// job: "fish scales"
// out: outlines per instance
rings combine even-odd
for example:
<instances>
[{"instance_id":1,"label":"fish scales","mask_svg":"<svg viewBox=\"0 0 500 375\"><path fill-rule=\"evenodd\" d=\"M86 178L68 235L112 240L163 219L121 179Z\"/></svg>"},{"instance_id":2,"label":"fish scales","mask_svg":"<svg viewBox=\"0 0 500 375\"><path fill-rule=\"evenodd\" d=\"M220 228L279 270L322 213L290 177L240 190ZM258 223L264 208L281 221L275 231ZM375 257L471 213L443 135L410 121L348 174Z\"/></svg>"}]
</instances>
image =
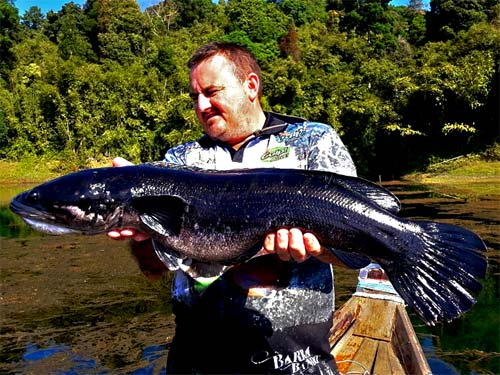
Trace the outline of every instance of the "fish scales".
<instances>
[{"instance_id":1,"label":"fish scales","mask_svg":"<svg viewBox=\"0 0 500 375\"><path fill-rule=\"evenodd\" d=\"M454 319L472 306L475 300L471 293L481 290L480 280L485 275L487 263L484 255L485 245L477 235L463 228L448 224L404 219L397 216L400 206L396 197L384 188L365 180L326 172L285 169L264 169L215 171L161 164L144 164L126 167L90 169L63 176L20 194L11 201L11 209L36 229L56 234L73 233L93 235L119 228L133 228L146 233L164 246L162 251L208 263L234 264L248 260L260 250L266 234L282 227L297 227L316 234L325 248L329 249L346 264L358 267L375 260L383 266L396 289L410 306L429 324Z\"/></svg>"}]
</instances>

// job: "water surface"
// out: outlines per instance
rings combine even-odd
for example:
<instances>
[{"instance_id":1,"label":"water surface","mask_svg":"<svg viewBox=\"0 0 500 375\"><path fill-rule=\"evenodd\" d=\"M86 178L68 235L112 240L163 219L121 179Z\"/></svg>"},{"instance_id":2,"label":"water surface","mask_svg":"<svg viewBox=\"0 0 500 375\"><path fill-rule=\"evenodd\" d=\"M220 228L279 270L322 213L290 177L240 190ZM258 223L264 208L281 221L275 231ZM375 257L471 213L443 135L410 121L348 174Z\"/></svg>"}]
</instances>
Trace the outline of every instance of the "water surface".
<instances>
[{"instance_id":1,"label":"water surface","mask_svg":"<svg viewBox=\"0 0 500 375\"><path fill-rule=\"evenodd\" d=\"M33 232L8 210L7 205L12 196L27 187L0 188L0 294L1 317L0 338L0 374L51 374L72 375L95 374L163 374L174 325L169 303L169 279L153 283L142 275L123 242L112 241L102 236L49 236ZM431 328L426 327L418 318L410 314L434 375L451 375L500 374L500 321L499 286L500 222L498 198L469 201L432 193L422 187L398 183L386 186L399 196L403 204L402 216L416 219L435 220L460 225L478 233L488 246L489 267L483 290L478 297L478 303L460 319ZM355 289L357 272L336 268L337 305L344 303ZM212 345L217 338L199 338L193 339L193 347L203 351L203 345Z\"/></svg>"}]
</instances>

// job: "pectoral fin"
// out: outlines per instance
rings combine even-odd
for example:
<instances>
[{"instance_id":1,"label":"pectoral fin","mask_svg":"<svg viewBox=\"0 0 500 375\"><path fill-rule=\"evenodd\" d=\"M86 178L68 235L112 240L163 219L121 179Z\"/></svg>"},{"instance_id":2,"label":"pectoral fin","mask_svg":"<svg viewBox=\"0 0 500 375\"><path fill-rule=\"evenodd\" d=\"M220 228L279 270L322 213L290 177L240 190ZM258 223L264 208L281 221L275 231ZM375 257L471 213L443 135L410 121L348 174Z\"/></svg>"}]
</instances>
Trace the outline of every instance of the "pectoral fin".
<instances>
[{"instance_id":1,"label":"pectoral fin","mask_svg":"<svg viewBox=\"0 0 500 375\"><path fill-rule=\"evenodd\" d=\"M139 212L139 216L142 222L151 229L160 234L166 236L178 236L183 226L185 215L188 211L188 203L178 196L152 196L150 197L138 197L133 199L131 206Z\"/></svg>"}]
</instances>

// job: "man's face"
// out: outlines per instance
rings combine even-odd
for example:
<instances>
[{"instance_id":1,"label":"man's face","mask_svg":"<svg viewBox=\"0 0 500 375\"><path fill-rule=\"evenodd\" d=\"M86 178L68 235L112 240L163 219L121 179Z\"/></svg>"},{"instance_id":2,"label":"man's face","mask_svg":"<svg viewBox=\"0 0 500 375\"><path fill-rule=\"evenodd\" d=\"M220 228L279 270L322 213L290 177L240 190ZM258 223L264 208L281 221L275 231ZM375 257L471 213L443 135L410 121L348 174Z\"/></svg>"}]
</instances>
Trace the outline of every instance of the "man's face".
<instances>
[{"instance_id":1,"label":"man's face","mask_svg":"<svg viewBox=\"0 0 500 375\"><path fill-rule=\"evenodd\" d=\"M214 139L231 144L237 143L248 136L251 108L253 97L248 87L248 82L241 82L235 75L233 66L224 56L216 55L204 61L193 68L190 74L190 94L194 102L194 108L198 118L201 123L206 134Z\"/></svg>"}]
</instances>

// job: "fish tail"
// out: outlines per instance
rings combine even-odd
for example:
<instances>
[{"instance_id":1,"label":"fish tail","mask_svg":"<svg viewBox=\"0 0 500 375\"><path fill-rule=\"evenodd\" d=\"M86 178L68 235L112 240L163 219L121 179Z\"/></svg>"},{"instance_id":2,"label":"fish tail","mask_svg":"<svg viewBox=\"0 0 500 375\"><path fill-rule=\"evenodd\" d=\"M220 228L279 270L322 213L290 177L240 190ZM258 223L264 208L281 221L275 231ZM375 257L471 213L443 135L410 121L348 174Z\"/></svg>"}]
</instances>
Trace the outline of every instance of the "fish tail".
<instances>
[{"instance_id":1,"label":"fish tail","mask_svg":"<svg viewBox=\"0 0 500 375\"><path fill-rule=\"evenodd\" d=\"M484 253L486 246L478 236L469 230L450 224L423 221L414 223L420 228L420 233L409 242L408 251L400 256L405 258L397 262L379 261L386 270L393 285L403 298L428 325L433 325L439 321L451 321L472 307L476 301L472 294L480 291L483 285L477 280L485 277L487 266L487 261Z\"/></svg>"}]
</instances>

